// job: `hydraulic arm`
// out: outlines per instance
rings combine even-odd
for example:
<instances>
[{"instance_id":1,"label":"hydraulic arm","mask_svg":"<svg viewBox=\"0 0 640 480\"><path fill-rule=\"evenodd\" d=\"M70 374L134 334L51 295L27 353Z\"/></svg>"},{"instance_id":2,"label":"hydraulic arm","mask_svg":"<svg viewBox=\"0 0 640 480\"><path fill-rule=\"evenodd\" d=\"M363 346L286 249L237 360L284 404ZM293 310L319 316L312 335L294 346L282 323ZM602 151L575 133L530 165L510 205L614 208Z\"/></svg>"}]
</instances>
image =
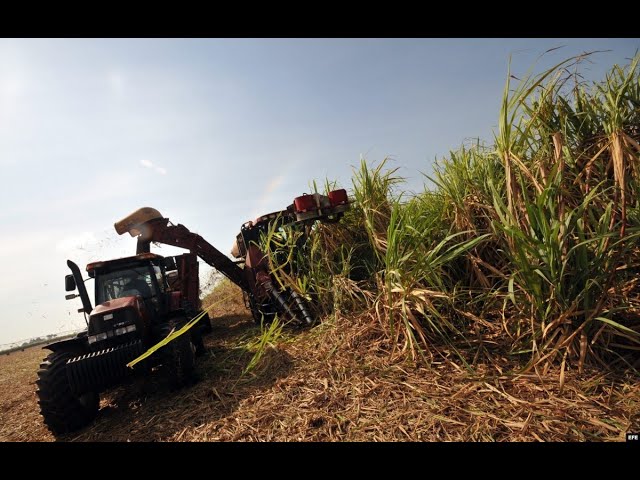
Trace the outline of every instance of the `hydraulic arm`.
<instances>
[{"instance_id":1,"label":"hydraulic arm","mask_svg":"<svg viewBox=\"0 0 640 480\"><path fill-rule=\"evenodd\" d=\"M132 237L137 237L137 253L146 253L150 251L150 242L156 242L171 245L187 249L223 274L242 289L248 299L249 306L256 321L271 320L278 312L298 324L311 325L314 321L304 298L289 288L280 289L270 270L266 255L258 246L260 234L274 227L289 225L307 226L317 221L326 222L338 222L350 204L345 189L331 191L327 196L318 194L305 195L295 198L293 203L284 210L267 214L242 225L231 254L240 260L234 262L199 235L180 224L174 225L156 209L145 207L137 210L113 225L119 235L129 232Z\"/></svg>"}]
</instances>

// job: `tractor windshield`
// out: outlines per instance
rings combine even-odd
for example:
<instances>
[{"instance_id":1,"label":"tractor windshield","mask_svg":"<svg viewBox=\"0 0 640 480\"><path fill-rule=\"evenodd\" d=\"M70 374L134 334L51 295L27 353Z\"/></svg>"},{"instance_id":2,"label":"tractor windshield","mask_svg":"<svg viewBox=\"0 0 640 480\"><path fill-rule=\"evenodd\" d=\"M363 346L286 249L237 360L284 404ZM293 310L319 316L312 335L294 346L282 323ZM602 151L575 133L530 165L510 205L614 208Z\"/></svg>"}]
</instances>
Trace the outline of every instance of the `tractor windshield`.
<instances>
[{"instance_id":1,"label":"tractor windshield","mask_svg":"<svg viewBox=\"0 0 640 480\"><path fill-rule=\"evenodd\" d=\"M118 298L135 295L139 295L146 299L156 296L154 285L152 278L152 271L147 267L141 267L139 268L127 269L98 275L96 279L96 303L99 304Z\"/></svg>"}]
</instances>

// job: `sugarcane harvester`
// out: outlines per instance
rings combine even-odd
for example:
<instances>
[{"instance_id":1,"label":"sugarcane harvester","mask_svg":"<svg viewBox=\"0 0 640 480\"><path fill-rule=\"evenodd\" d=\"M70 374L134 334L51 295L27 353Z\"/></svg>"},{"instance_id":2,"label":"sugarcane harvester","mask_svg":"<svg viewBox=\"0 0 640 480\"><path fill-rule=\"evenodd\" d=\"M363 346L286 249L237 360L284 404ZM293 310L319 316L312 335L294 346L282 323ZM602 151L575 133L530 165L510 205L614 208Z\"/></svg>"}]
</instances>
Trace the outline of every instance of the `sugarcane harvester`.
<instances>
[{"instance_id":1,"label":"sugarcane harvester","mask_svg":"<svg viewBox=\"0 0 640 480\"><path fill-rule=\"evenodd\" d=\"M242 289L248 307L257 323L272 321L276 313L291 323L309 327L316 321L304 298L290 288L281 286L270 270L268 256L259 246L261 235L285 226L309 227L316 222L338 222L350 204L345 189L338 189L323 195L316 193L297 197L286 209L261 216L242 225L234 243L231 253L237 260L233 261L200 236L181 224L175 225L156 210L148 207L139 209L114 225L118 234L128 233L137 239L137 254L150 253L150 243L165 244L188 249L190 253L190 270L197 272L197 267L192 260L196 255ZM198 276L193 274L183 276L183 297L192 305L199 305L198 294Z\"/></svg>"},{"instance_id":2,"label":"sugarcane harvester","mask_svg":"<svg viewBox=\"0 0 640 480\"><path fill-rule=\"evenodd\" d=\"M71 339L55 342L44 347L52 352L40 365L36 391L45 425L56 435L75 430L91 422L98 413L100 393L120 383L133 373L145 374L159 368L165 372L171 385L177 387L190 383L193 378L196 353L203 353L202 335L211 329L210 318L201 311L199 295L198 257L219 271L241 288L256 322L269 321L278 315L301 325L311 325L315 321L304 298L278 282L270 268L268 257L259 247L261 234L283 226L304 227L307 231L315 221L337 222L350 205L345 190L335 190L326 195L315 194L298 196L285 210L268 214L242 225L232 251L235 261L223 254L199 235L179 224L175 225L153 208L142 207L113 225L119 235L127 233L137 238L136 256L93 262L85 267L90 279L94 279L95 303L93 308L80 268L70 260L66 262L72 273L65 277L65 290L79 293L66 295L67 299L80 297L88 328ZM150 244L154 242L186 248L190 252L166 258L150 251ZM172 333L177 331L187 332L164 344ZM127 366L132 360L144 358L133 370ZM157 347L157 352L149 356L143 355ZM200 320L194 323L198 311Z\"/></svg>"}]
</instances>

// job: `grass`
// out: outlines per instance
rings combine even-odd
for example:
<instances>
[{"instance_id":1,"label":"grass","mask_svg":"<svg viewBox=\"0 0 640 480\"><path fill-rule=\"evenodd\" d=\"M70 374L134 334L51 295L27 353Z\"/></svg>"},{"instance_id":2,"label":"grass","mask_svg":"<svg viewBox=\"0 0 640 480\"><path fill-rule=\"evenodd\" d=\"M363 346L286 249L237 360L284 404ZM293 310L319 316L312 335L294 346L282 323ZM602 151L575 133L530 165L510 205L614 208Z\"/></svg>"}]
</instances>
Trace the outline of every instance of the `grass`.
<instances>
[{"instance_id":1,"label":"grass","mask_svg":"<svg viewBox=\"0 0 640 480\"><path fill-rule=\"evenodd\" d=\"M313 329L302 332L291 341L279 342L275 349L268 349L253 375L241 375L253 353L244 347L260 334L247 311L239 314L220 312L215 321L213 334L205 338L208 354L196 364L202 380L190 388L171 393L157 386L153 375L102 394L101 409L95 423L60 440L67 441L503 441L624 441L624 433L640 429L640 391L637 379L627 376L620 378L588 369L581 375L568 370L563 392L554 378L560 368L553 365L547 377L532 374L515 377L507 373L510 364L508 358L496 358L493 368L479 363L473 375L453 361L437 359L427 367L389 359L387 341L369 316L339 316ZM37 348L0 356L0 441L53 441L53 437L43 425L34 393L37 366L47 352ZM238 289L235 300L242 301Z\"/></svg>"},{"instance_id":2,"label":"grass","mask_svg":"<svg viewBox=\"0 0 640 480\"><path fill-rule=\"evenodd\" d=\"M478 144L454 151L436 163L429 187L414 195L402 190L403 180L385 161L373 166L363 160L353 176L351 195L355 203L340 224L315 226L309 244L290 265L325 314L371 312L383 335L390 340L390 354L428 365L442 349L455 352L467 368L466 352L472 352L471 362L491 358L492 351L504 352L517 359L521 372L561 366L560 383L567 368L583 369L586 363L608 369L637 368L640 347L639 224L640 84L637 55L626 67L614 66L603 81L591 84L581 82L577 71L584 56L568 59L541 74L527 76L514 85L510 77L507 81L493 146Z\"/></svg>"},{"instance_id":3,"label":"grass","mask_svg":"<svg viewBox=\"0 0 640 480\"><path fill-rule=\"evenodd\" d=\"M248 344L248 350L253 353L253 355L242 372L242 375L246 375L256 369L256 367L260 365L265 355L268 351L277 349L277 344L280 340L281 342L283 325L277 316L268 324L263 323L260 325L261 331L259 336Z\"/></svg>"}]
</instances>

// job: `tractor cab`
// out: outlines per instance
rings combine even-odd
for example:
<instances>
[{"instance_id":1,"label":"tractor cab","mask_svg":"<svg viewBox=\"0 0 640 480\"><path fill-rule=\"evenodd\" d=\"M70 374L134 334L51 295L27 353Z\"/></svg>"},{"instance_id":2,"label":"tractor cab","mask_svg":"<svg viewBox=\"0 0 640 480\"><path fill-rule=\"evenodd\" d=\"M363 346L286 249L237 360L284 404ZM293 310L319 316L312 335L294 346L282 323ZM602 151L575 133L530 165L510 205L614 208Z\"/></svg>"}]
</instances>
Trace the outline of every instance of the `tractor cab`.
<instances>
[{"instance_id":1,"label":"tractor cab","mask_svg":"<svg viewBox=\"0 0 640 480\"><path fill-rule=\"evenodd\" d=\"M168 288L165 272L164 257L150 253L145 253L137 255L108 261L93 262L87 265L87 271L90 277L95 278L95 301L97 305L102 306L115 300L130 297L137 297L150 309L154 316L165 313L167 307L164 295Z\"/></svg>"},{"instance_id":2,"label":"tractor cab","mask_svg":"<svg viewBox=\"0 0 640 480\"><path fill-rule=\"evenodd\" d=\"M89 307L82 310L89 314L88 325L88 343L95 350L110 347L126 341L139 340L146 342L152 334L152 328L167 316L169 308L169 302L166 294L168 290L164 257L150 253L138 255L106 261L99 261L88 264L86 268L90 278L95 279L95 307L91 308L88 298L83 298L83 304L87 303ZM77 282L73 275L67 277L67 288L75 289ZM87 292L79 289L81 298Z\"/></svg>"},{"instance_id":3,"label":"tractor cab","mask_svg":"<svg viewBox=\"0 0 640 480\"><path fill-rule=\"evenodd\" d=\"M67 262L73 274L66 276L66 291L78 290L79 295L68 295L67 299L79 296L82 300L83 308L79 310L88 314L88 343L93 351L118 345L125 341L141 340L146 345L154 338L164 335L168 319L185 314L190 318L196 314L194 308L199 308L197 259L191 254L166 257L147 252L128 257L89 263L86 268L89 277L94 279L94 292L95 307L92 306L78 267L72 262Z\"/></svg>"}]
</instances>

